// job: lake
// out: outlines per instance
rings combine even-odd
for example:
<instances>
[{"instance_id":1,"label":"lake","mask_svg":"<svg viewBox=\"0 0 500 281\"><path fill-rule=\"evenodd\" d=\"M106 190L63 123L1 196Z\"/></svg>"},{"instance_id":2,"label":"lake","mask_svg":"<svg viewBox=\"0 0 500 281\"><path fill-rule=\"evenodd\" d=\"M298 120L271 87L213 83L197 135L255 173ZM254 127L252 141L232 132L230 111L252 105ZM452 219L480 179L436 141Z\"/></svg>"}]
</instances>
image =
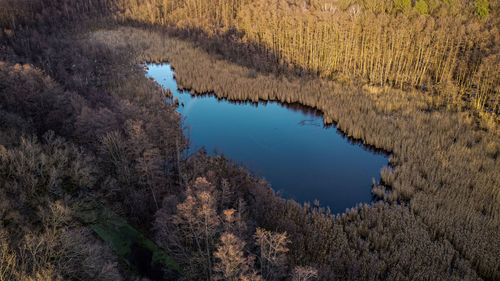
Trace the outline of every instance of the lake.
<instances>
[{"instance_id":1,"label":"lake","mask_svg":"<svg viewBox=\"0 0 500 281\"><path fill-rule=\"evenodd\" d=\"M320 112L297 105L284 105L277 102L261 102L257 103L243 102L237 103L219 99L212 95L193 96L188 92L178 90L173 71L169 64L148 64L148 75L165 88L171 88L174 97L184 104L177 109L185 118L185 123L193 149L206 148L208 152L222 153L234 162L246 167L253 175L267 180L282 197L291 198L301 203L317 199L323 207L329 206L333 213L340 213L360 203L369 203L372 199L371 189L372 179L380 180L380 169L388 163L387 155L375 152L361 145L351 142L333 126L325 126Z\"/></svg>"}]
</instances>

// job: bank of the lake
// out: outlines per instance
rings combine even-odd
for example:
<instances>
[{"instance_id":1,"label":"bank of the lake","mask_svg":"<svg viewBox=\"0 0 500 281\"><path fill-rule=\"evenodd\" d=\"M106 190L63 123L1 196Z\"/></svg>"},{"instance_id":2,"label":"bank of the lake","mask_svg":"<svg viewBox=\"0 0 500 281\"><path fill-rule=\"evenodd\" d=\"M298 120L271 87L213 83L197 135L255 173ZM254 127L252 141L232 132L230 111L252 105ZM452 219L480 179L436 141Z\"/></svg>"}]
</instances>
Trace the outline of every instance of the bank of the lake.
<instances>
[{"instance_id":1,"label":"bank of the lake","mask_svg":"<svg viewBox=\"0 0 500 281\"><path fill-rule=\"evenodd\" d=\"M278 193L285 198L291 198L300 203L318 200L322 206L328 207L337 214L362 203L370 203L372 197L371 190L372 180L379 181L380 171L387 163L387 155L370 151L362 145L354 145L334 127L325 125L321 113L304 107L301 111L297 106L294 110L277 102L232 102L207 95L192 95L188 92L179 90L174 77L174 72L169 64L148 64L148 76L153 78L163 87L172 91L174 100L179 100L178 111L185 117L186 132L194 149L206 148L208 152L217 151L233 161L244 166L256 176L266 179Z\"/></svg>"}]
</instances>

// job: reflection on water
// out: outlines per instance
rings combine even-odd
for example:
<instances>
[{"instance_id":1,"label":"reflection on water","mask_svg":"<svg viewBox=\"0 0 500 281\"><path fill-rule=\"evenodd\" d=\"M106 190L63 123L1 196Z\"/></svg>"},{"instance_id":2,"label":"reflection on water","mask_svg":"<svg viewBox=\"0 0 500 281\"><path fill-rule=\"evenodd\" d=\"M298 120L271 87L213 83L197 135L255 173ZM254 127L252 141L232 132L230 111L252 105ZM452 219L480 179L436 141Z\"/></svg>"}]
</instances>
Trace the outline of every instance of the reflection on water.
<instances>
[{"instance_id":1,"label":"reflection on water","mask_svg":"<svg viewBox=\"0 0 500 281\"><path fill-rule=\"evenodd\" d=\"M192 95L185 91L178 91L170 64L155 65L151 63L147 74L166 88L170 88L175 96L183 105L177 109L186 119L186 124L190 129L190 139L195 149L205 147L209 152L216 150L232 160L245 166L256 176L265 178L284 198L292 198L301 203L318 199L322 206L328 206L335 212L342 212L360 203L368 203L371 199L370 191L372 178L378 179L382 167L387 164L386 155L367 148L337 132L334 126L324 126L321 113L313 109L296 104L282 104L275 102L235 102L217 98L213 95Z\"/></svg>"}]
</instances>

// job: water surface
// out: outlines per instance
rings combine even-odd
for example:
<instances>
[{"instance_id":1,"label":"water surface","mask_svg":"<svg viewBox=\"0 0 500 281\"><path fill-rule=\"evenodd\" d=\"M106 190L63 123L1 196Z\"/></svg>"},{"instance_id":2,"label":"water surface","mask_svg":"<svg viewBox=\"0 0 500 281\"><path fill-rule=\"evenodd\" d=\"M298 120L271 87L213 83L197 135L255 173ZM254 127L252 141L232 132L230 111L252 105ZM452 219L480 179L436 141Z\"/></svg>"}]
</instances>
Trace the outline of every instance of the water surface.
<instances>
[{"instance_id":1,"label":"water surface","mask_svg":"<svg viewBox=\"0 0 500 281\"><path fill-rule=\"evenodd\" d=\"M253 175L264 178L285 198L292 198L300 203L319 199L321 206L329 206L333 212L342 212L361 203L369 203L371 199L371 186L372 178L379 180L381 168L388 163L384 154L371 152L363 146L350 143L336 128L323 126L323 118L318 112L295 106L285 106L277 102L255 103L236 103L218 99L213 96L200 96L192 97L187 91L179 91L170 64L149 64L148 75L164 87L169 88L184 106L179 106L178 110L185 118L185 123L189 128L190 139L194 149L205 147L208 152L217 151L235 162L243 165L249 169Z\"/></svg>"}]
</instances>

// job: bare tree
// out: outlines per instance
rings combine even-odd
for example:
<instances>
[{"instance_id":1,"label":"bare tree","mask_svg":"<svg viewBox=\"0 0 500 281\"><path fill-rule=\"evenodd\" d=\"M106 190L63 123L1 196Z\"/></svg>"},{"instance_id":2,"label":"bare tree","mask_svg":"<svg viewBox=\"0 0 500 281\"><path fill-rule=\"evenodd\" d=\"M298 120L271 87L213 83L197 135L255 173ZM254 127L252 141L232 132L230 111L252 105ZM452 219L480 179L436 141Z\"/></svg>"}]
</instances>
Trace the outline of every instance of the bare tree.
<instances>
[{"instance_id":1,"label":"bare tree","mask_svg":"<svg viewBox=\"0 0 500 281\"><path fill-rule=\"evenodd\" d=\"M276 280L283 275L286 264L286 254L288 251L287 244L289 243L286 232L282 233L278 233L265 230L258 227L254 236L256 243L260 250L260 263L261 269L264 279L269 280Z\"/></svg>"},{"instance_id":2,"label":"bare tree","mask_svg":"<svg viewBox=\"0 0 500 281\"><path fill-rule=\"evenodd\" d=\"M292 281L308 281L315 280L318 276L318 271L312 267L308 267L296 266L293 271L292 276Z\"/></svg>"}]
</instances>

